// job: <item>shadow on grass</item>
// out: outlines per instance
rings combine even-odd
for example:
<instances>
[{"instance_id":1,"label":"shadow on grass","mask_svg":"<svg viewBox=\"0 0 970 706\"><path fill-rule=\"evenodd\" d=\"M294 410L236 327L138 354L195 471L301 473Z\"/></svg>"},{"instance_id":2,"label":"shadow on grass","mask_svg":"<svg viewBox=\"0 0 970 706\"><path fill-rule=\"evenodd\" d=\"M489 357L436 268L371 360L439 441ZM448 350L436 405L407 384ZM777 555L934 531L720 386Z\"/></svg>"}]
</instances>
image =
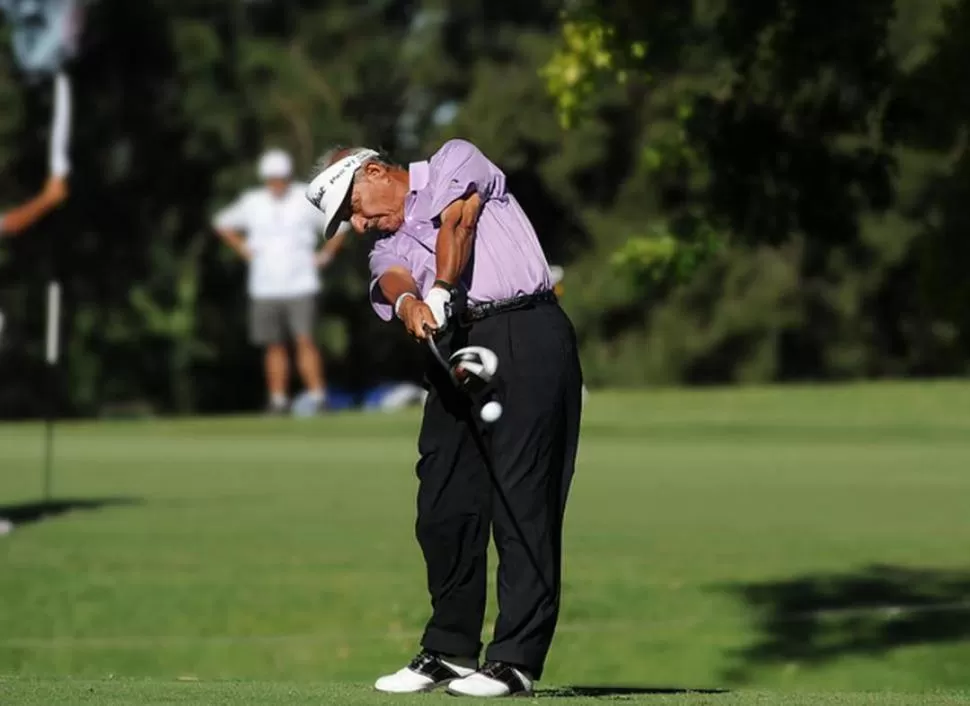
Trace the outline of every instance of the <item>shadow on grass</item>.
<instances>
[{"instance_id":1,"label":"shadow on grass","mask_svg":"<svg viewBox=\"0 0 970 706\"><path fill-rule=\"evenodd\" d=\"M136 498L120 497L105 498L64 499L0 506L0 517L12 523L15 527L27 525L54 518L70 512L79 511L94 511L106 508L122 506L129 506L142 504L142 500Z\"/></svg>"},{"instance_id":2,"label":"shadow on grass","mask_svg":"<svg viewBox=\"0 0 970 706\"><path fill-rule=\"evenodd\" d=\"M875 565L858 572L801 577L783 581L732 586L727 589L737 595L756 613L759 636L756 641L734 655L738 663L724 675L733 682L743 682L749 678L751 670L761 665L800 663L811 666L853 655L877 656L896 648L912 645L970 641L970 571L921 570L890 566Z\"/></svg>"},{"instance_id":3,"label":"shadow on grass","mask_svg":"<svg viewBox=\"0 0 970 706\"><path fill-rule=\"evenodd\" d=\"M548 689L543 689L536 692L536 696L543 698L568 698L583 697L606 698L639 695L678 695L701 694L717 694L728 693L727 690L717 689L694 689L678 687L622 686L611 686L607 685L593 686L581 686L577 685Z\"/></svg>"}]
</instances>

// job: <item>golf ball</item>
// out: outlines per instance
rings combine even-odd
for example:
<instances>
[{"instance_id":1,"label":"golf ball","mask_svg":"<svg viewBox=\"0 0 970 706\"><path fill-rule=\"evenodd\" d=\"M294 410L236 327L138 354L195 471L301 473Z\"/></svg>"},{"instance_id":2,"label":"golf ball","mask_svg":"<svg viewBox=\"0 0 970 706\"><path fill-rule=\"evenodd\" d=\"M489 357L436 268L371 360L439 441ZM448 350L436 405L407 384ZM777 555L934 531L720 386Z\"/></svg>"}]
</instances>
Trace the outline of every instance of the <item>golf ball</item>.
<instances>
[{"instance_id":1,"label":"golf ball","mask_svg":"<svg viewBox=\"0 0 970 706\"><path fill-rule=\"evenodd\" d=\"M492 400L483 405L480 412L480 416L483 421L487 423L492 423L496 421L501 417L503 410L502 405L497 401Z\"/></svg>"}]
</instances>

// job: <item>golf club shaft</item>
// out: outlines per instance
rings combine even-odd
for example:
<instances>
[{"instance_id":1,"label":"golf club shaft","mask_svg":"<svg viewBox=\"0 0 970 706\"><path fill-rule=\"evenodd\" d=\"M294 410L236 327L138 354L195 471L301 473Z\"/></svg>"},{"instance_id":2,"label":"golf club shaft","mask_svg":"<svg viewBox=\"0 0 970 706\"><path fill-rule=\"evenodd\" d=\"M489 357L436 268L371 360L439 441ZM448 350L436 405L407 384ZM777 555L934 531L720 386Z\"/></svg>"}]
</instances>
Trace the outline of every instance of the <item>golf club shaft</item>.
<instances>
[{"instance_id":1,"label":"golf club shaft","mask_svg":"<svg viewBox=\"0 0 970 706\"><path fill-rule=\"evenodd\" d=\"M457 388L459 386L458 381L450 365L443 356L434 339L432 330L426 329L426 335L430 350L440 367L445 371L453 385Z\"/></svg>"},{"instance_id":2,"label":"golf club shaft","mask_svg":"<svg viewBox=\"0 0 970 706\"><path fill-rule=\"evenodd\" d=\"M510 503L500 483L483 436L475 418L473 400L470 394L462 388L449 364L439 349L431 331L427 331L426 339L431 353L448 377L455 390L469 402L465 407L467 411L466 420L473 440L478 450L497 495L521 544L524 548L535 573L547 594L554 604L558 604L558 597L549 584L534 552L514 513Z\"/></svg>"}]
</instances>

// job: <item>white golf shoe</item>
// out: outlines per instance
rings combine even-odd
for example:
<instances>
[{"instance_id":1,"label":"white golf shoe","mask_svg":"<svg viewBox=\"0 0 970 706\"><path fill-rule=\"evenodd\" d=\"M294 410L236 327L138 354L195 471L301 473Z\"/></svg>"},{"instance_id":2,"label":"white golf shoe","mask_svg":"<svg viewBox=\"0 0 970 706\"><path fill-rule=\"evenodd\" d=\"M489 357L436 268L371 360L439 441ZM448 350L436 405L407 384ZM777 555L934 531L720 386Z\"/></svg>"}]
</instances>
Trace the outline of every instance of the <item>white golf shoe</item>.
<instances>
[{"instance_id":1,"label":"white golf shoe","mask_svg":"<svg viewBox=\"0 0 970 706\"><path fill-rule=\"evenodd\" d=\"M429 691L475 673L475 661L458 660L442 658L423 650L411 662L408 666L392 674L380 677L375 684L375 690L387 693L412 693Z\"/></svg>"},{"instance_id":2,"label":"white golf shoe","mask_svg":"<svg viewBox=\"0 0 970 706\"><path fill-rule=\"evenodd\" d=\"M448 692L454 695L491 698L514 696L530 696L533 691L533 680L528 674L506 663L493 661L487 663L479 670L468 676L451 681L448 686Z\"/></svg>"}]
</instances>

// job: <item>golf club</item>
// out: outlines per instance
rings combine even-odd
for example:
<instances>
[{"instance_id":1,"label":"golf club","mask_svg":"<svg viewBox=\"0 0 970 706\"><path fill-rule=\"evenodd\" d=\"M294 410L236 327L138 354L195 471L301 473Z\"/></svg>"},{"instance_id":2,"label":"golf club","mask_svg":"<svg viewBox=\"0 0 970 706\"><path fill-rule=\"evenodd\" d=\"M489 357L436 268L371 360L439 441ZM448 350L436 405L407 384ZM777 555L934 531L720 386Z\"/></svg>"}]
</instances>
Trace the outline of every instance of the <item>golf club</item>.
<instances>
[{"instance_id":1,"label":"golf club","mask_svg":"<svg viewBox=\"0 0 970 706\"><path fill-rule=\"evenodd\" d=\"M514 529L542 586L554 604L558 605L558 596L553 592L523 531L500 484L483 436L478 426L474 409L478 407L478 417L488 421L482 411L492 404L499 404L493 400L479 407L470 390L466 388L458 377L453 366L443 355L435 340L431 330L426 330L426 338L428 346L434 358L447 375L452 385L464 398L467 403L466 407L468 411L466 420L473 440L478 450L497 495ZM497 358L493 351L481 348L494 358L494 365L497 366ZM498 406L498 413L492 421L501 417L501 406ZM468 348L455 352L452 357L456 356Z\"/></svg>"}]
</instances>

